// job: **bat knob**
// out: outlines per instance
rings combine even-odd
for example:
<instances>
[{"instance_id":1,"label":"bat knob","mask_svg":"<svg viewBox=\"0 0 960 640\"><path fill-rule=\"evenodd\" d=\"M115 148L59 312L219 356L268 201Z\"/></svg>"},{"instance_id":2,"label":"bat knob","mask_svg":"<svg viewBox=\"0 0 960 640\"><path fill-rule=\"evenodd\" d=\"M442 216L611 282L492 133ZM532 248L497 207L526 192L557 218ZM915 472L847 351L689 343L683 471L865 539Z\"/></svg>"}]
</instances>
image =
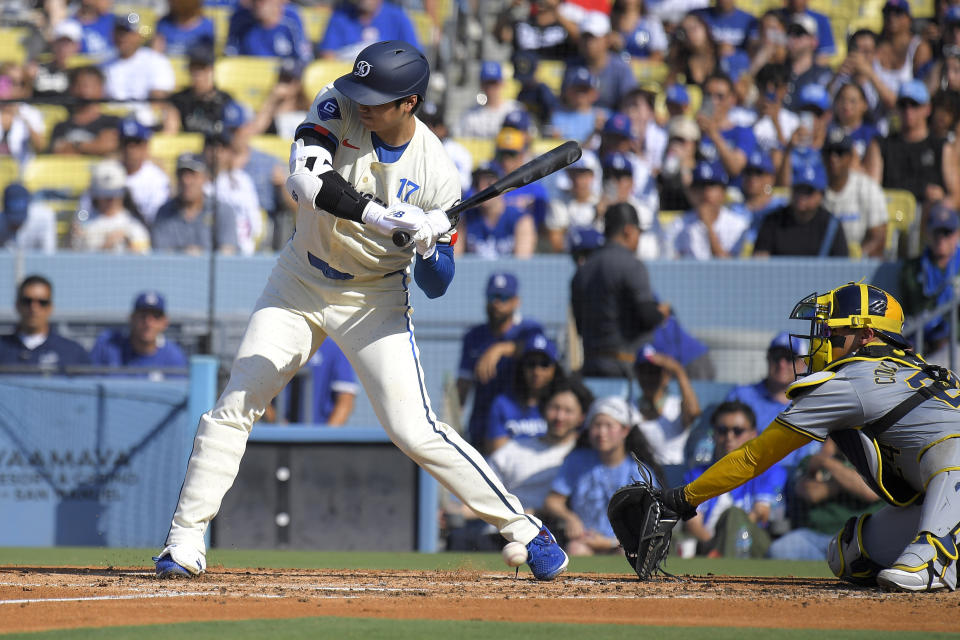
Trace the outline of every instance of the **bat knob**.
<instances>
[{"instance_id":1,"label":"bat knob","mask_svg":"<svg viewBox=\"0 0 960 640\"><path fill-rule=\"evenodd\" d=\"M394 245L400 248L406 247L411 241L411 236L407 233L403 231L395 231L392 236L392 240Z\"/></svg>"}]
</instances>

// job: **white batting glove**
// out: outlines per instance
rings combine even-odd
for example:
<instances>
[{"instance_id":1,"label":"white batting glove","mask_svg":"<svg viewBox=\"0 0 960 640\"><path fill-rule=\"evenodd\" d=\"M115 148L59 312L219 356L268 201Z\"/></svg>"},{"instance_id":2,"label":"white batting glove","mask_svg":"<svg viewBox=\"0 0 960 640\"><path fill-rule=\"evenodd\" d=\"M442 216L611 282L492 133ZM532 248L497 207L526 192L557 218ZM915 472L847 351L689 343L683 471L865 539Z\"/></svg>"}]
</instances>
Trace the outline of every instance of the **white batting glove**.
<instances>
[{"instance_id":1,"label":"white batting glove","mask_svg":"<svg viewBox=\"0 0 960 640\"><path fill-rule=\"evenodd\" d=\"M450 230L451 224L446 214L441 209L435 209L426 213L423 225L417 231L413 236L417 253L426 259L431 257L436 250L436 243L438 238Z\"/></svg>"},{"instance_id":2,"label":"white batting glove","mask_svg":"<svg viewBox=\"0 0 960 640\"><path fill-rule=\"evenodd\" d=\"M393 204L385 208L371 201L364 210L362 217L364 223L374 228L384 235L392 235L395 230L407 231L411 236L424 225L425 215L422 209L413 205L402 203Z\"/></svg>"}]
</instances>

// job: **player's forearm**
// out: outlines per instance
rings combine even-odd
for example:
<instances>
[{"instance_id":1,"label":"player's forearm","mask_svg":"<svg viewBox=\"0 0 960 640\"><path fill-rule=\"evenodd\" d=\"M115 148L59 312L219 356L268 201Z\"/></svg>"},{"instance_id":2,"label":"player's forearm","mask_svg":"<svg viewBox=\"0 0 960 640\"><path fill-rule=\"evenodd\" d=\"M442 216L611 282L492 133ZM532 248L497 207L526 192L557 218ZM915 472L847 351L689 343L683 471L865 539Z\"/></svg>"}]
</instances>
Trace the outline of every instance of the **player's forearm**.
<instances>
[{"instance_id":1,"label":"player's forearm","mask_svg":"<svg viewBox=\"0 0 960 640\"><path fill-rule=\"evenodd\" d=\"M810 438L788 428L775 421L768 426L760 435L724 457L709 468L699 477L685 487L684 495L691 505L696 506L709 499L727 492L758 476L790 452L810 442Z\"/></svg>"},{"instance_id":2,"label":"player's forearm","mask_svg":"<svg viewBox=\"0 0 960 640\"><path fill-rule=\"evenodd\" d=\"M431 299L439 297L443 295L452 281L455 273L455 266L453 248L450 244L438 245L437 249L431 257L423 258L418 252L414 269L414 278L418 286Z\"/></svg>"}]
</instances>

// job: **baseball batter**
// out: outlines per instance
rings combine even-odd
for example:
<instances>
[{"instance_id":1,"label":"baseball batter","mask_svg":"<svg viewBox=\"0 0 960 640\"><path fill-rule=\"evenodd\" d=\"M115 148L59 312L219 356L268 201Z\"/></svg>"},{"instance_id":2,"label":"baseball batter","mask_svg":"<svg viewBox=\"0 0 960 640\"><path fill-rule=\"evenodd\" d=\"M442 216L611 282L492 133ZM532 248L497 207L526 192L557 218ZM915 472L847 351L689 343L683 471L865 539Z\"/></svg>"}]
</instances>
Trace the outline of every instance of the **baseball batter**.
<instances>
[{"instance_id":1,"label":"baseball batter","mask_svg":"<svg viewBox=\"0 0 960 640\"><path fill-rule=\"evenodd\" d=\"M201 418L181 493L164 549L155 560L158 576L191 576L205 571L205 530L235 478L250 430L273 398L328 336L338 344L355 370L385 431L396 445L510 541L526 544L530 568L537 579L551 580L567 567L567 556L541 521L527 514L517 498L509 494L481 456L451 428L438 420L430 405L415 339L409 299L410 264L415 252L414 279L430 298L443 295L454 274L453 247L455 236L443 211L460 199L460 177L436 136L414 116L427 91L430 67L422 54L404 41L386 41L368 46L357 56L352 73L339 77L316 96L305 122L299 126L292 149L287 187L298 205L295 234L283 250L250 319L226 386L215 407ZM395 230L405 231L413 238L412 246L397 249L390 238Z\"/></svg>"},{"instance_id":2,"label":"baseball batter","mask_svg":"<svg viewBox=\"0 0 960 640\"><path fill-rule=\"evenodd\" d=\"M809 366L813 373L796 381L787 391L792 403L756 438L721 459L695 481L664 493L664 504L686 518L696 514L694 507L755 477L790 452L811 441L832 438L873 489L889 504L878 512L851 518L828 546L827 561L840 579L860 584L877 584L890 590L923 591L957 587L958 542L960 530L960 386L952 372L930 365L912 351L902 335L903 313L899 303L885 291L869 285L850 283L822 295L812 294L798 303L790 317L811 321Z\"/></svg>"}]
</instances>

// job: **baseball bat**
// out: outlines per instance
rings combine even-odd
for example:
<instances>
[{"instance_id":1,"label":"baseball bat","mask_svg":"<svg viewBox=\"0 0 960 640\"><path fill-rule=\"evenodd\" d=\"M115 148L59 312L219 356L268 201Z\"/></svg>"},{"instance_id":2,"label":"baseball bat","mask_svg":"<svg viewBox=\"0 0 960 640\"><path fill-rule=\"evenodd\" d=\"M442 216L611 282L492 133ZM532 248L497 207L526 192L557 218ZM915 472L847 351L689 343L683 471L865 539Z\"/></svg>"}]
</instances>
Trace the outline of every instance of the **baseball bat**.
<instances>
[{"instance_id":1,"label":"baseball bat","mask_svg":"<svg viewBox=\"0 0 960 640\"><path fill-rule=\"evenodd\" d=\"M462 212L492 198L541 179L577 161L583 154L578 142L570 140L535 158L497 181L483 190L456 204L445 212L453 228L457 225ZM398 247L407 246L411 239L406 231L395 231L392 237L393 243Z\"/></svg>"}]
</instances>

